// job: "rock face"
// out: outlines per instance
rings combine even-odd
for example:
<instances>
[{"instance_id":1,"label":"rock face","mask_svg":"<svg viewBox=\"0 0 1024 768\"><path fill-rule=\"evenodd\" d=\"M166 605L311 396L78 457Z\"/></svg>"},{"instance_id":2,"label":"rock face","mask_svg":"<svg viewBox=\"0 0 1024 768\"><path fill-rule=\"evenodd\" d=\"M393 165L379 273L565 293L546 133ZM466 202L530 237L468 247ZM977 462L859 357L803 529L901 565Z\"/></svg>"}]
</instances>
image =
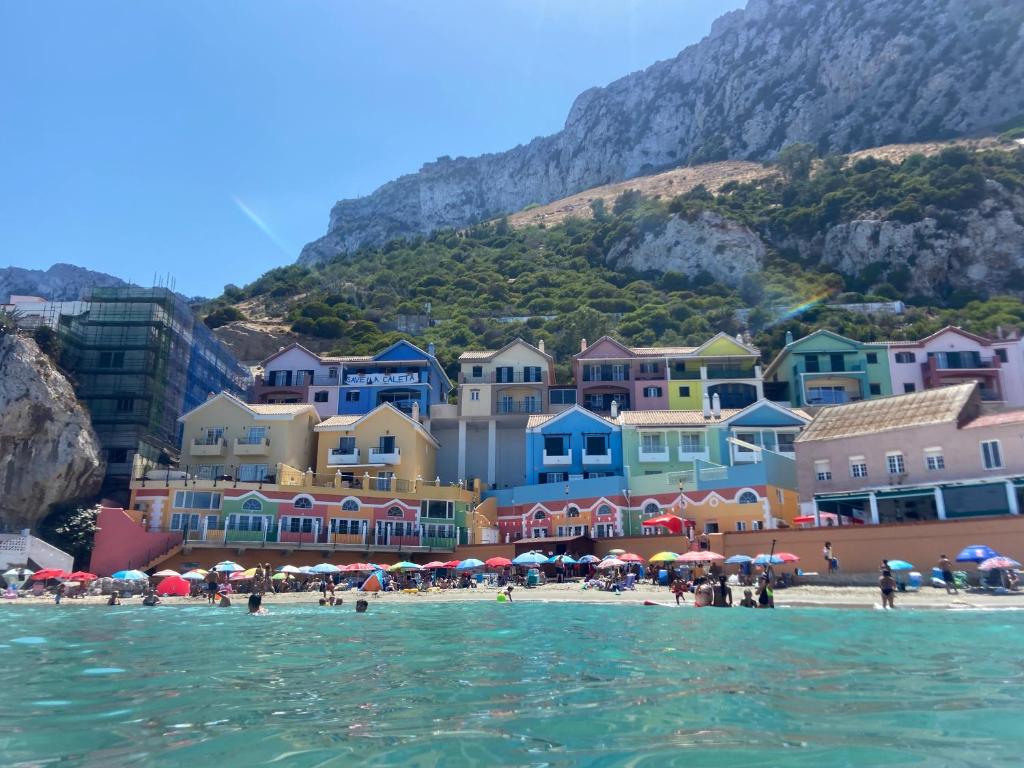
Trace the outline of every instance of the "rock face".
<instances>
[{"instance_id":1,"label":"rock face","mask_svg":"<svg viewBox=\"0 0 1024 768\"><path fill-rule=\"evenodd\" d=\"M705 39L674 57L600 88L589 89L575 100L562 131L505 152L472 158L443 158L385 185L367 197L340 201L332 208L327 235L303 248L300 262L316 262L394 238L428 233L440 228L463 226L535 203L546 203L591 187L679 165L717 159L767 159L789 142L810 142L824 152L842 152L894 142L965 134L990 128L1024 112L1024 2L1012 0L749 0L747 8L721 17Z\"/></svg>"},{"instance_id":2,"label":"rock face","mask_svg":"<svg viewBox=\"0 0 1024 768\"><path fill-rule=\"evenodd\" d=\"M40 350L33 340L13 335L0 336L0 522L14 527L31 527L48 514L53 504L92 496L98 492L105 470L98 438L91 426L89 415L76 398L70 383Z\"/></svg>"},{"instance_id":3,"label":"rock face","mask_svg":"<svg viewBox=\"0 0 1024 768\"><path fill-rule=\"evenodd\" d=\"M692 218L675 215L670 218L662 232L647 235L637 243L630 240L622 241L611 248L607 258L608 263L615 268L627 267L640 271L676 272L690 276L706 272L722 283L736 286L745 274L762 271L766 252L765 245L753 230L713 212L705 211Z\"/></svg>"},{"instance_id":4,"label":"rock face","mask_svg":"<svg viewBox=\"0 0 1024 768\"><path fill-rule=\"evenodd\" d=\"M90 289L96 287L112 287L125 286L125 282L113 276L64 263L57 263L45 271L14 267L0 268L0 302L7 302L10 294L34 295L54 301L73 301L85 298Z\"/></svg>"}]
</instances>

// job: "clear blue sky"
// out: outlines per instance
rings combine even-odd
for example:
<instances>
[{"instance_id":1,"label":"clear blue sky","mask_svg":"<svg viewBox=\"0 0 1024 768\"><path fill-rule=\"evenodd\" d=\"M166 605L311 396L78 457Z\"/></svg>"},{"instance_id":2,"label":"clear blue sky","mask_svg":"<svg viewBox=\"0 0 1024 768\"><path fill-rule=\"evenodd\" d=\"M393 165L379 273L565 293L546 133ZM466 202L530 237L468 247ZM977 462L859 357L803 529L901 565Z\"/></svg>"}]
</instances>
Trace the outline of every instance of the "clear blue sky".
<instances>
[{"instance_id":1,"label":"clear blue sky","mask_svg":"<svg viewBox=\"0 0 1024 768\"><path fill-rule=\"evenodd\" d=\"M468 155L501 150L559 130L576 94L673 55L706 34L714 18L745 3L741 0L476 0L425 1L259 0L89 0L11 2L0 3L0 265L44 268L57 261L69 262L149 285L155 273L171 274L184 294L217 295L226 282L245 283L270 268L294 261L303 244L324 234L330 207L336 199L366 194L387 181L441 155Z\"/></svg>"}]
</instances>

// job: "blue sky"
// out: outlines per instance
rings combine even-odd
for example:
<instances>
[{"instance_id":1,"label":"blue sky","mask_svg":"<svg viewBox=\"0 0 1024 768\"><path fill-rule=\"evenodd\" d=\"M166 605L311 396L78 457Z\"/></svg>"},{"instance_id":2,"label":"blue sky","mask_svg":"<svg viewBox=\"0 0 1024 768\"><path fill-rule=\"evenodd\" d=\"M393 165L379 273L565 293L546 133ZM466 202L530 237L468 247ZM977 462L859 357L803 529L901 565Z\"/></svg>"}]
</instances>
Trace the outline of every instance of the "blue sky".
<instances>
[{"instance_id":1,"label":"blue sky","mask_svg":"<svg viewBox=\"0 0 1024 768\"><path fill-rule=\"evenodd\" d=\"M330 207L339 198L358 196L441 155L469 155L501 150L559 130L576 94L673 55L706 34L714 18L745 3L740 0L487 0L330 2L259 0L65 1L31 0L0 5L0 265L42 268L63 260L148 285L156 274L173 276L181 292L216 296L226 282L245 283L270 268L294 261L303 244L324 234Z\"/></svg>"}]
</instances>

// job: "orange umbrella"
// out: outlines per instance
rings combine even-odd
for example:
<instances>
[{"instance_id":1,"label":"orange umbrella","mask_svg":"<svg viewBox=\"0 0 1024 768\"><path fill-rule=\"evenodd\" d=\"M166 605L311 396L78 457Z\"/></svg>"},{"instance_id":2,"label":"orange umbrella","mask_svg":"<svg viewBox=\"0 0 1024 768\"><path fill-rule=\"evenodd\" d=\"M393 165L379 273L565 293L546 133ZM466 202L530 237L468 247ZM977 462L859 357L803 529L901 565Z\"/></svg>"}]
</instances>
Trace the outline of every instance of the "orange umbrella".
<instances>
[{"instance_id":1,"label":"orange umbrella","mask_svg":"<svg viewBox=\"0 0 1024 768\"><path fill-rule=\"evenodd\" d=\"M621 560L625 562L644 562L643 558L636 554L626 552L628 553L619 554L618 557Z\"/></svg>"},{"instance_id":2,"label":"orange umbrella","mask_svg":"<svg viewBox=\"0 0 1024 768\"><path fill-rule=\"evenodd\" d=\"M485 565L490 568L509 567L512 565L512 561L503 557L493 557L485 561Z\"/></svg>"}]
</instances>

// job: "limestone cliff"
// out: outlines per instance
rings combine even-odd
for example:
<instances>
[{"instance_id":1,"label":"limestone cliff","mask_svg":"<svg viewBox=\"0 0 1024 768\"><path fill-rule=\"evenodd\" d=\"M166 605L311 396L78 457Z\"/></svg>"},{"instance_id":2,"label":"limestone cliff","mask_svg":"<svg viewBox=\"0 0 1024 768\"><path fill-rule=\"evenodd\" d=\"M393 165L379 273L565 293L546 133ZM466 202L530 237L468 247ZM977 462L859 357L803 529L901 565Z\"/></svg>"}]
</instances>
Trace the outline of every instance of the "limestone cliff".
<instances>
[{"instance_id":1,"label":"limestone cliff","mask_svg":"<svg viewBox=\"0 0 1024 768\"><path fill-rule=\"evenodd\" d=\"M0 336L0 523L15 527L31 527L48 514L53 504L92 496L98 492L103 475L104 464L98 439L91 426L89 415L76 398L71 384L41 351L33 340L12 334Z\"/></svg>"},{"instance_id":2,"label":"limestone cliff","mask_svg":"<svg viewBox=\"0 0 1024 768\"><path fill-rule=\"evenodd\" d=\"M19 294L32 295L55 301L73 301L86 298L90 290L95 287L119 287L127 284L122 280L107 274L64 263L56 263L46 270L41 270L12 267L0 268L0 302L7 302L9 294Z\"/></svg>"},{"instance_id":3,"label":"limestone cliff","mask_svg":"<svg viewBox=\"0 0 1024 768\"><path fill-rule=\"evenodd\" d=\"M562 131L505 152L472 158L442 158L385 185L367 197L337 202L331 213L327 235L303 248L301 262L316 262L395 238L462 226L535 203L545 203L589 188L684 164L717 159L766 159L790 142L810 142L823 152L841 152L900 141L968 134L994 126L1024 112L1024 2L1012 0L750 0L746 8L719 18L705 39L674 57L600 88L589 89L575 100Z\"/></svg>"}]
</instances>

